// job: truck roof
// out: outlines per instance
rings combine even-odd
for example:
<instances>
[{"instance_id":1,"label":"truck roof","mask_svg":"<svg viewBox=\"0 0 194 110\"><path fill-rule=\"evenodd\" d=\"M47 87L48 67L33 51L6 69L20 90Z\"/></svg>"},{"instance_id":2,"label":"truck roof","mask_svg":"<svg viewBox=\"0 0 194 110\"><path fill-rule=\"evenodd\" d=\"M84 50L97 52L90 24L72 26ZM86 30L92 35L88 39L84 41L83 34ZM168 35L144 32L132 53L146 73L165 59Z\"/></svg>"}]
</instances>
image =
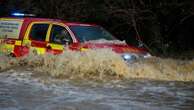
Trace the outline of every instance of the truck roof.
<instances>
[{"instance_id":1,"label":"truck roof","mask_svg":"<svg viewBox=\"0 0 194 110\"><path fill-rule=\"evenodd\" d=\"M68 26L78 26L76 25L83 26L98 26L95 24L91 23L87 23L75 22L71 22L58 19L45 18L41 18L27 17L22 18L14 17L1 17L1 19L14 19L28 21L48 21L53 22L57 22L61 23L59 22L66 24Z\"/></svg>"}]
</instances>

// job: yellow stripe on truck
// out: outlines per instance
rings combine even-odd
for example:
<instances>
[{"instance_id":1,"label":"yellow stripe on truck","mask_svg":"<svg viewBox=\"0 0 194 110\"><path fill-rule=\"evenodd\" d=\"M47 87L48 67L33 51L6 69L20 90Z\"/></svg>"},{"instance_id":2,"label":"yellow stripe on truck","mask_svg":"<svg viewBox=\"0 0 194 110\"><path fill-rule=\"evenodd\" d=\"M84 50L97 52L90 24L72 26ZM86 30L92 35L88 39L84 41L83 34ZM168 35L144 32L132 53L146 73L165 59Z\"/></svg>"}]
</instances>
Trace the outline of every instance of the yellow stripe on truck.
<instances>
[{"instance_id":1,"label":"yellow stripe on truck","mask_svg":"<svg viewBox=\"0 0 194 110\"><path fill-rule=\"evenodd\" d=\"M0 52L4 54L9 54L13 52L14 50L14 45L10 44L2 44L0 47Z\"/></svg>"},{"instance_id":2,"label":"yellow stripe on truck","mask_svg":"<svg viewBox=\"0 0 194 110\"><path fill-rule=\"evenodd\" d=\"M34 53L40 55L45 54L46 53L46 49L44 48L32 47L29 49Z\"/></svg>"},{"instance_id":3,"label":"yellow stripe on truck","mask_svg":"<svg viewBox=\"0 0 194 110\"><path fill-rule=\"evenodd\" d=\"M51 43L47 45L51 47L51 49L58 50L64 50L64 46L60 44L54 44Z\"/></svg>"},{"instance_id":4,"label":"yellow stripe on truck","mask_svg":"<svg viewBox=\"0 0 194 110\"><path fill-rule=\"evenodd\" d=\"M87 48L81 48L80 51L87 51L89 49Z\"/></svg>"},{"instance_id":5,"label":"yellow stripe on truck","mask_svg":"<svg viewBox=\"0 0 194 110\"><path fill-rule=\"evenodd\" d=\"M21 43L23 42L19 41L16 40L15 43L16 46L21 46Z\"/></svg>"}]
</instances>

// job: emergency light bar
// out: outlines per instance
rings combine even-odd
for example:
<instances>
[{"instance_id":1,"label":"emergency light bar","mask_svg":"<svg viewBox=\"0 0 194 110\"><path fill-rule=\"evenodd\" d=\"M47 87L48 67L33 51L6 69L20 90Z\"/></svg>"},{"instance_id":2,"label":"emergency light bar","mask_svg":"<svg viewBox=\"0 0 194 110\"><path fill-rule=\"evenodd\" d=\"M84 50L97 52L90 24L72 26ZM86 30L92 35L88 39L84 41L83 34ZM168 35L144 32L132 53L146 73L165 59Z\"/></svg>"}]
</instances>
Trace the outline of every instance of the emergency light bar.
<instances>
[{"instance_id":1,"label":"emergency light bar","mask_svg":"<svg viewBox=\"0 0 194 110\"><path fill-rule=\"evenodd\" d=\"M18 13L13 13L10 15L18 17L26 17L26 16L30 17L34 17L35 15L34 14L30 14Z\"/></svg>"}]
</instances>

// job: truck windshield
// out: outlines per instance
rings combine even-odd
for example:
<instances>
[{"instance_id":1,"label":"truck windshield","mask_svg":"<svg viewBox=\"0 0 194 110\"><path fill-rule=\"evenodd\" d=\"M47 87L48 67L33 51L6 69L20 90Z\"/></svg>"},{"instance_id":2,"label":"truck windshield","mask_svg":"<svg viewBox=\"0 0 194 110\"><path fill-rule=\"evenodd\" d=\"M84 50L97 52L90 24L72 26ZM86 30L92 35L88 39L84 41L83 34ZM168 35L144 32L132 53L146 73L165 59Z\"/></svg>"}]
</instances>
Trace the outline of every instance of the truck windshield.
<instances>
[{"instance_id":1,"label":"truck windshield","mask_svg":"<svg viewBox=\"0 0 194 110\"><path fill-rule=\"evenodd\" d=\"M75 34L76 38L78 38L80 42L83 42L93 40L102 40L100 39L107 40L117 40L116 38L107 31L101 27L99 26L70 26L70 28L73 32Z\"/></svg>"}]
</instances>

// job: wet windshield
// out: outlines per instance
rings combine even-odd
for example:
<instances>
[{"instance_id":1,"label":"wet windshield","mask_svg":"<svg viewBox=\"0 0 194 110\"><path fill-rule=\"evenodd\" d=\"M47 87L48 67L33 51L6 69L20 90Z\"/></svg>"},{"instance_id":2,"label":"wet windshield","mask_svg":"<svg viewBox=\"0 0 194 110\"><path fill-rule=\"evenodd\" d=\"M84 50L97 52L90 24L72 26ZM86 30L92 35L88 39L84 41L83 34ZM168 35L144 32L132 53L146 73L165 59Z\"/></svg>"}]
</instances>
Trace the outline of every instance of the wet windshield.
<instances>
[{"instance_id":1,"label":"wet windshield","mask_svg":"<svg viewBox=\"0 0 194 110\"><path fill-rule=\"evenodd\" d=\"M101 27L99 26L70 26L70 28L78 39L79 39L80 42L83 42L93 40L98 40L102 39L107 40L118 40L112 36L114 35L112 35L107 31Z\"/></svg>"}]
</instances>

